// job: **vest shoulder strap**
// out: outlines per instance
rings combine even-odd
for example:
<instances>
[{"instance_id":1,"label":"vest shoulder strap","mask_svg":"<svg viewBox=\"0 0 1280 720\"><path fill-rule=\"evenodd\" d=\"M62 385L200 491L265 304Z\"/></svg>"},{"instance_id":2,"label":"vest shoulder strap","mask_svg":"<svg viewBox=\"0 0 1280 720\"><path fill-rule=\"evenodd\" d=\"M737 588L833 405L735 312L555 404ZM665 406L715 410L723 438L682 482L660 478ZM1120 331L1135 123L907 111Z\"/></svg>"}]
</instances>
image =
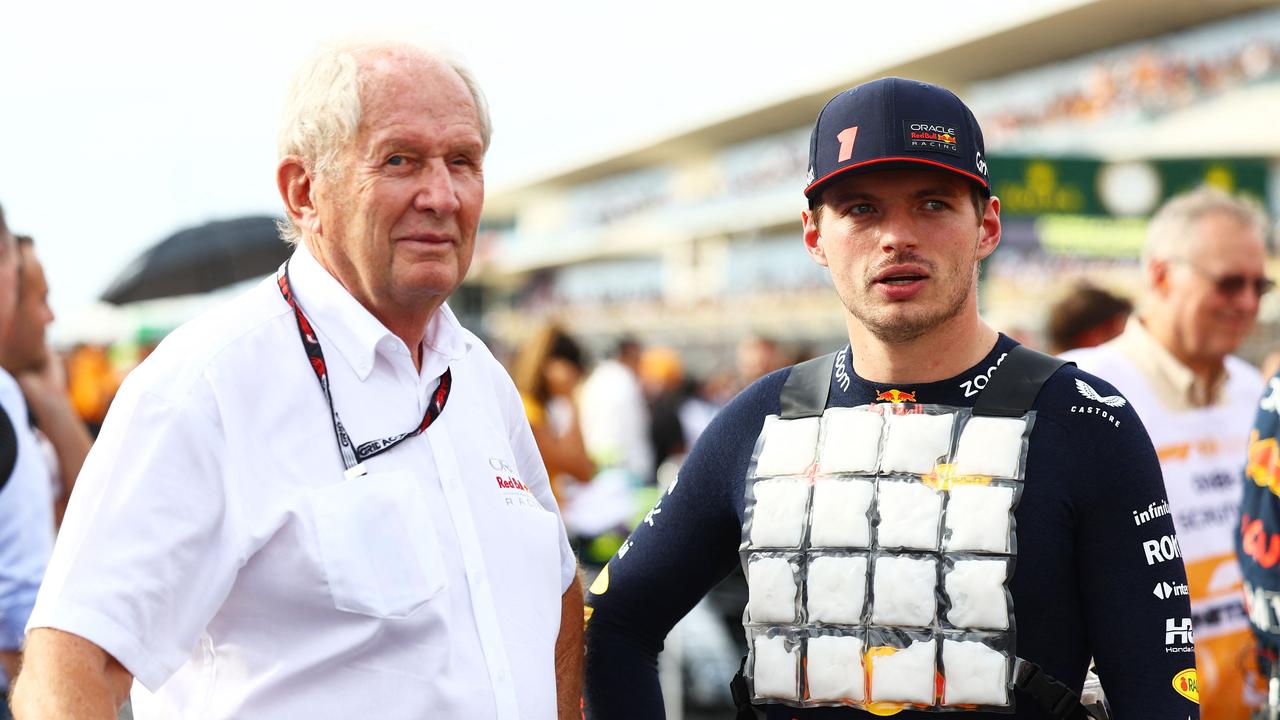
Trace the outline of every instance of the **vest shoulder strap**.
<instances>
[{"instance_id":1,"label":"vest shoulder strap","mask_svg":"<svg viewBox=\"0 0 1280 720\"><path fill-rule=\"evenodd\" d=\"M1106 720L1109 713L1105 708L1093 708L1084 706L1079 696L1064 684L1050 676L1034 663L1018 658L1015 663L1014 680L1014 688L1025 693L1032 698L1056 720Z\"/></svg>"},{"instance_id":2,"label":"vest shoulder strap","mask_svg":"<svg viewBox=\"0 0 1280 720\"><path fill-rule=\"evenodd\" d=\"M1059 368L1068 363L1064 360L1018 345L1009 351L999 368L999 372L992 373L988 384L977 397L973 410L975 416L1020 417L1030 410L1044 384Z\"/></svg>"},{"instance_id":3,"label":"vest shoulder strap","mask_svg":"<svg viewBox=\"0 0 1280 720\"><path fill-rule=\"evenodd\" d=\"M1019 345L1010 350L998 372L991 375L991 380L978 396L973 411L976 416L1019 417L1029 411L1044 384L1066 361ZM794 365L783 387L780 396L781 418L792 419L821 415L827 404L836 354L835 352Z\"/></svg>"},{"instance_id":4,"label":"vest shoulder strap","mask_svg":"<svg viewBox=\"0 0 1280 720\"><path fill-rule=\"evenodd\" d=\"M826 408L836 353L829 354L808 360L793 366L780 394L781 417L787 420L821 415Z\"/></svg>"}]
</instances>

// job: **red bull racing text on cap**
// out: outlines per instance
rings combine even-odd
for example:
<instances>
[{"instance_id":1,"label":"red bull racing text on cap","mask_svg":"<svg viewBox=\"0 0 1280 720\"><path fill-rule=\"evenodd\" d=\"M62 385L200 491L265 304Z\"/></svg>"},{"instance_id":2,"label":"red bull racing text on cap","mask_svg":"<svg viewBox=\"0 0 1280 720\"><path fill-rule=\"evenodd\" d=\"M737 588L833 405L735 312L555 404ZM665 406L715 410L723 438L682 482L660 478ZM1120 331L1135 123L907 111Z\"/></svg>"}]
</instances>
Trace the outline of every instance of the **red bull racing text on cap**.
<instances>
[{"instance_id":1,"label":"red bull racing text on cap","mask_svg":"<svg viewBox=\"0 0 1280 720\"><path fill-rule=\"evenodd\" d=\"M925 165L952 171L978 184L988 196L990 189L983 137L974 115L959 98L947 89L919 81L890 77L862 84L833 97L819 114L811 136L805 195L811 198L827 183L841 174L905 165Z\"/></svg>"}]
</instances>

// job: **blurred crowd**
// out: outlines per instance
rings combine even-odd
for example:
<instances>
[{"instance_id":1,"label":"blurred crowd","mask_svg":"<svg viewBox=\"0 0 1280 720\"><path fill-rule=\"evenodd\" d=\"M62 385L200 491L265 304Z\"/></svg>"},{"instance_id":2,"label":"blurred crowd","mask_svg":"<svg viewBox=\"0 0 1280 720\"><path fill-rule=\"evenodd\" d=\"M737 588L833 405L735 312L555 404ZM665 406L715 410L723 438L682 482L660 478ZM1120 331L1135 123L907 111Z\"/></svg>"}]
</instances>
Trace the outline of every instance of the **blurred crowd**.
<instances>
[{"instance_id":1,"label":"blurred crowd","mask_svg":"<svg viewBox=\"0 0 1280 720\"><path fill-rule=\"evenodd\" d=\"M1166 45L1152 44L1105 58L1092 64L1076 86L1052 96L1039 104L993 112L984 117L984 129L991 145L996 146L1007 136L1026 130L1067 121L1092 122L1133 113L1150 118L1198 103L1226 91L1274 77L1280 68L1280 43L1259 39L1236 42L1230 49L1205 55Z\"/></svg>"},{"instance_id":2,"label":"blurred crowd","mask_svg":"<svg viewBox=\"0 0 1280 720\"><path fill-rule=\"evenodd\" d=\"M627 335L613 339L594 359L584 343L559 323L547 322L533 332L525 342L508 353L506 364L523 399L526 414L550 476L570 533L577 541L585 563L599 567L612 554L652 502L656 492L672 483L682 460L720 408L740 390L758 378L811 356L807 349L788 347L769 337L754 335L743 338L735 349L733 362L703 377L690 372L680 350Z\"/></svg>"}]
</instances>

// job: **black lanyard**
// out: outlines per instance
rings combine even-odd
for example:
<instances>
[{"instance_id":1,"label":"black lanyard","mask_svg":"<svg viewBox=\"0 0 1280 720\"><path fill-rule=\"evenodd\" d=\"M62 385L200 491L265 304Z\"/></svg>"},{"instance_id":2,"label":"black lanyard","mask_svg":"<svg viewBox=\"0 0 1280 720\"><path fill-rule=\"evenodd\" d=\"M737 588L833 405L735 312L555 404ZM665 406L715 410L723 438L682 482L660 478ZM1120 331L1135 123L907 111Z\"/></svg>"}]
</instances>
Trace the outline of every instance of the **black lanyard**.
<instances>
[{"instance_id":1,"label":"black lanyard","mask_svg":"<svg viewBox=\"0 0 1280 720\"><path fill-rule=\"evenodd\" d=\"M277 283L282 296L294 312L303 346L331 411L334 430L348 478L365 474L360 465L363 461L389 450L405 440L423 433L442 413L450 393L451 385L451 371L447 367L441 376L422 420L416 428L398 435L366 442L354 447L334 407L325 361L321 346L308 320L301 310L292 293L288 271L289 262L287 259L278 272Z\"/></svg>"}]
</instances>

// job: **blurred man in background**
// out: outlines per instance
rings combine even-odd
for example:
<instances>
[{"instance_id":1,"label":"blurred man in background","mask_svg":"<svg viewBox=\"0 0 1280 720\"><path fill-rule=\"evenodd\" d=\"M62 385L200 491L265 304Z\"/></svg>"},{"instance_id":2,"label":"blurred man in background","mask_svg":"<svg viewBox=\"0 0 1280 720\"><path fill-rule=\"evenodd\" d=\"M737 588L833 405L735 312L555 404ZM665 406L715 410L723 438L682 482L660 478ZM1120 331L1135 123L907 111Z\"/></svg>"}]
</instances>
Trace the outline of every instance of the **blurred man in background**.
<instances>
[{"instance_id":1,"label":"blurred man in background","mask_svg":"<svg viewBox=\"0 0 1280 720\"><path fill-rule=\"evenodd\" d=\"M0 718L9 718L7 695L9 679L15 677L21 656L24 628L32 611L53 545L54 529L54 498L49 471L30 427L26 405L17 382L7 371L0 369L0 449ZM0 338L6 338L13 327L18 298L18 248L0 209Z\"/></svg>"},{"instance_id":2,"label":"blurred man in background","mask_svg":"<svg viewBox=\"0 0 1280 720\"><path fill-rule=\"evenodd\" d=\"M1252 649L1241 593L1240 572L1233 551L1241 489L1239 472L1263 379L1255 368L1233 355L1254 325L1262 296L1274 285L1265 275L1267 220L1257 204L1205 187L1171 198L1152 218L1143 255L1146 289L1137 317L1130 319L1122 335L1096 348L1073 351L1062 356L1114 384L1132 404L1150 434L1158 454L1188 576L1203 716L1233 720L1247 718L1246 682L1242 668ZM1152 590L1158 598L1169 594L1162 584Z\"/></svg>"},{"instance_id":3,"label":"blurred man in background","mask_svg":"<svg viewBox=\"0 0 1280 720\"><path fill-rule=\"evenodd\" d=\"M635 481L646 484L654 483L655 459L649 436L650 417L648 406L638 374L642 352L641 344L630 336L618 340L608 359L598 364L584 382L580 397L583 438L591 458L599 468L619 468L631 473Z\"/></svg>"},{"instance_id":4,"label":"blurred man in background","mask_svg":"<svg viewBox=\"0 0 1280 720\"><path fill-rule=\"evenodd\" d=\"M49 289L42 265L35 251L31 236L17 236L18 262L18 302L14 319L0 348L0 365L17 380L31 413L36 435L52 473L56 523L60 524L74 483L91 445L88 431L70 403L65 368L61 358L47 345L45 330L55 317L48 304Z\"/></svg>"},{"instance_id":5,"label":"blurred man in background","mask_svg":"<svg viewBox=\"0 0 1280 720\"><path fill-rule=\"evenodd\" d=\"M1132 310L1132 303L1125 299L1088 284L1078 285L1050 308L1046 330L1050 353L1062 353L1073 349L1094 347L1114 338L1122 333Z\"/></svg>"}]
</instances>

